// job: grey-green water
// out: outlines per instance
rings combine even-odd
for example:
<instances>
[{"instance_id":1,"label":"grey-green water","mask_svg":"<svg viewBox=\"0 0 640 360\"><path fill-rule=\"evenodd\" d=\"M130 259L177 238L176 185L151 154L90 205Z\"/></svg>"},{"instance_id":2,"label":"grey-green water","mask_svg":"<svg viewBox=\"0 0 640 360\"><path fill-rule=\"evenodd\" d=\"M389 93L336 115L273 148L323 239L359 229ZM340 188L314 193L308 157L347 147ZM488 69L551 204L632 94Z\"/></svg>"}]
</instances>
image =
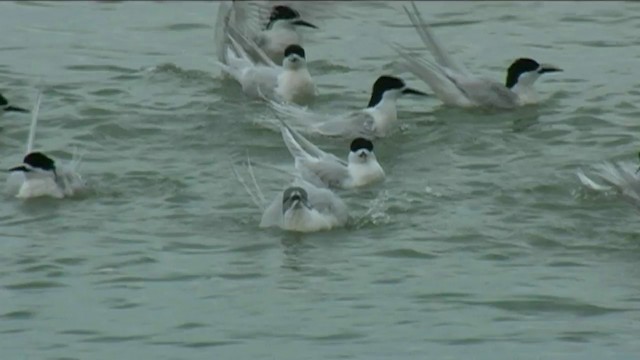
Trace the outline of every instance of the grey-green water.
<instances>
[{"instance_id":1,"label":"grey-green water","mask_svg":"<svg viewBox=\"0 0 640 360\"><path fill-rule=\"evenodd\" d=\"M398 103L404 131L377 143L376 153L388 176L387 182L363 191L342 193L357 220L345 229L302 236L258 228L260 215L230 171L230 162L244 158L247 149L255 162L291 167L291 159L277 133L256 126L252 120L267 113L264 103L248 101L234 82L221 80L212 43L217 4L205 2L48 2L0 2L0 79L3 93L16 105L31 107L39 84L45 88L36 145L59 159L68 159L76 146L85 154L82 172L91 185L90 193L77 199L20 201L4 196L0 205L0 352L3 359L636 359L640 354L640 242L637 212L611 194L597 195L580 188L574 171L603 160L633 159L637 151L640 45L640 6L632 2L547 3L543 2L426 2L418 5L453 55L479 74L499 79L513 58L527 56L563 67L566 71L541 78L537 85L543 104L500 115L443 108L435 99L402 98ZM322 94L314 110L328 112L364 107L372 81L394 60L392 50L377 41L382 37L418 48L420 42L398 2L341 3L319 22L322 30L307 33L307 57ZM28 130L29 116L5 113L0 124L1 167L19 164ZM282 177L262 169L258 179L271 196L283 186ZM342 156L347 142L315 138L322 147ZM406 77L412 87L429 90L415 78Z\"/></svg>"}]
</instances>

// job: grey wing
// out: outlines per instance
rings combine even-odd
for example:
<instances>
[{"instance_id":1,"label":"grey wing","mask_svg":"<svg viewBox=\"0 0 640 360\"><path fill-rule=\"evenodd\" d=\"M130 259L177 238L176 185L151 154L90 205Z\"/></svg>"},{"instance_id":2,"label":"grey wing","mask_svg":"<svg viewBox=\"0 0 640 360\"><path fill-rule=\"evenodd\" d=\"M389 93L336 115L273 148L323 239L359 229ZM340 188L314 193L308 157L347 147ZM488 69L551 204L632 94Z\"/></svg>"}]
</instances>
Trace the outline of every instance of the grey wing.
<instances>
[{"instance_id":1,"label":"grey wing","mask_svg":"<svg viewBox=\"0 0 640 360\"><path fill-rule=\"evenodd\" d=\"M469 99L476 104L482 106L494 107L508 109L516 107L518 104L518 95L512 91L501 83L488 79L478 78L474 78L463 82L458 79L452 79L452 80L460 90Z\"/></svg>"},{"instance_id":2,"label":"grey wing","mask_svg":"<svg viewBox=\"0 0 640 360\"><path fill-rule=\"evenodd\" d=\"M326 136L330 136L351 138L360 137L375 138L376 136L374 127L373 118L367 113L363 111L354 111L317 124L313 127L316 133Z\"/></svg>"},{"instance_id":3,"label":"grey wing","mask_svg":"<svg viewBox=\"0 0 640 360\"><path fill-rule=\"evenodd\" d=\"M272 61L267 54L263 51L259 42L260 40L260 36L256 37L248 37L233 25L228 25L227 28L228 35L242 50L247 58L251 60L255 64L263 64L269 67L278 68L279 66Z\"/></svg>"},{"instance_id":4,"label":"grey wing","mask_svg":"<svg viewBox=\"0 0 640 360\"><path fill-rule=\"evenodd\" d=\"M228 25L229 17L231 15L232 7L230 3L225 1L221 1L218 6L217 18L214 27L214 44L218 60L224 64L227 62L226 57L226 47L225 45L227 40L226 36L227 36L226 30Z\"/></svg>"},{"instance_id":5,"label":"grey wing","mask_svg":"<svg viewBox=\"0 0 640 360\"><path fill-rule=\"evenodd\" d=\"M619 164L607 163L601 164L595 167L598 171L598 176L607 184L614 187L616 189L624 196L636 203L640 202L640 180L635 173L637 166L629 162L617 163Z\"/></svg>"},{"instance_id":6,"label":"grey wing","mask_svg":"<svg viewBox=\"0 0 640 360\"><path fill-rule=\"evenodd\" d=\"M333 188L340 188L343 182L349 175L347 168L343 165L330 159L317 161L299 159L299 161L301 166L299 166L301 174L304 178L319 186Z\"/></svg>"},{"instance_id":7,"label":"grey wing","mask_svg":"<svg viewBox=\"0 0 640 360\"><path fill-rule=\"evenodd\" d=\"M346 162L333 155L322 150L305 138L304 136L294 129L288 126L288 125L283 119L279 119L284 128L289 131L289 133L293 139L304 151L310 155L323 160L331 162L335 162L340 163L346 165ZM283 138L285 138L285 142L289 143L286 132L283 132ZM288 147L291 149L288 143Z\"/></svg>"},{"instance_id":8,"label":"grey wing","mask_svg":"<svg viewBox=\"0 0 640 360\"><path fill-rule=\"evenodd\" d=\"M398 65L408 71L421 80L428 84L437 97L446 104L452 104L456 105L464 102L465 95L455 83L444 67L428 59L414 56L408 53L406 49L398 45L391 45L404 61Z\"/></svg>"},{"instance_id":9,"label":"grey wing","mask_svg":"<svg viewBox=\"0 0 640 360\"><path fill-rule=\"evenodd\" d=\"M240 30L243 35L250 38L262 31L268 22L269 15L268 4L266 1L232 1L233 13L232 23Z\"/></svg>"},{"instance_id":10,"label":"grey wing","mask_svg":"<svg viewBox=\"0 0 640 360\"><path fill-rule=\"evenodd\" d=\"M429 27L422 17L414 1L411 1L414 13L410 13L406 6L403 7L416 31L425 45L432 53L439 65L452 69L464 74L470 74L465 67L457 63L446 51L441 45L439 41L432 34Z\"/></svg>"},{"instance_id":11,"label":"grey wing","mask_svg":"<svg viewBox=\"0 0 640 360\"><path fill-rule=\"evenodd\" d=\"M329 189L317 187L303 180L296 180L297 184L306 190L309 198L309 203L320 212L327 214L332 214L343 222L347 221L348 214L348 210L346 205L339 196Z\"/></svg>"},{"instance_id":12,"label":"grey wing","mask_svg":"<svg viewBox=\"0 0 640 360\"><path fill-rule=\"evenodd\" d=\"M265 97L269 99L275 98L275 89L277 86L277 78L281 70L265 66L259 65L253 67L248 71L246 72L242 82L243 90L253 96L260 97Z\"/></svg>"},{"instance_id":13,"label":"grey wing","mask_svg":"<svg viewBox=\"0 0 640 360\"><path fill-rule=\"evenodd\" d=\"M308 130L317 124L327 120L327 116L309 111L308 108L293 104L275 101L269 101L270 108L278 115L288 117L287 124L288 126L297 129L295 130L302 129Z\"/></svg>"}]
</instances>

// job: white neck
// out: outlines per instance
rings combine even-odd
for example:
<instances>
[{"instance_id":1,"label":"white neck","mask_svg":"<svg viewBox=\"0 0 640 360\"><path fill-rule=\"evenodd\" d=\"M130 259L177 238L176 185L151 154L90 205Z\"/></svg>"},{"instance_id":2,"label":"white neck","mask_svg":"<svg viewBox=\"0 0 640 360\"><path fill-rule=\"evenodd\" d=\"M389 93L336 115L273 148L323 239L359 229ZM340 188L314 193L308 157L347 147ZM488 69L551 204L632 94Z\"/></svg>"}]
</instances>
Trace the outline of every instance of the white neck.
<instances>
[{"instance_id":1,"label":"white neck","mask_svg":"<svg viewBox=\"0 0 640 360\"><path fill-rule=\"evenodd\" d=\"M278 75L276 93L288 102L298 103L304 103L314 98L316 90L312 79L307 67L303 65L295 68L288 68L284 67L282 72ZM287 63L286 58L284 64Z\"/></svg>"},{"instance_id":2,"label":"white neck","mask_svg":"<svg viewBox=\"0 0 640 360\"><path fill-rule=\"evenodd\" d=\"M364 110L372 116L374 121L374 128L376 133L380 134L388 132L397 121L397 114L396 97L385 94L380 102L372 108L368 108Z\"/></svg>"},{"instance_id":3,"label":"white neck","mask_svg":"<svg viewBox=\"0 0 640 360\"><path fill-rule=\"evenodd\" d=\"M345 187L357 187L364 186L384 178L385 174L373 153L369 153L369 158L364 162L359 159L356 153L351 152L349 155L347 168L349 173L349 179Z\"/></svg>"},{"instance_id":4,"label":"white neck","mask_svg":"<svg viewBox=\"0 0 640 360\"><path fill-rule=\"evenodd\" d=\"M534 86L535 81L539 78L540 74L536 72L529 72L531 73L522 74L519 78L517 82L511 89L511 90L518 95L519 102L522 104L528 104L535 103L539 100L536 92Z\"/></svg>"}]
</instances>

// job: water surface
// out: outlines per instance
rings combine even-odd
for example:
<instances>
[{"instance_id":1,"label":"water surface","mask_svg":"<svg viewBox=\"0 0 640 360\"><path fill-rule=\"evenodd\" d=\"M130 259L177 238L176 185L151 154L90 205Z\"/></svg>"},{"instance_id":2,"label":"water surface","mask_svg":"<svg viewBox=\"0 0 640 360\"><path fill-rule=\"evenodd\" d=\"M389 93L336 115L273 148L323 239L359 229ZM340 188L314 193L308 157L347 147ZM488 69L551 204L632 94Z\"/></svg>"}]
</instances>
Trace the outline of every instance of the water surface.
<instances>
[{"instance_id":1,"label":"water surface","mask_svg":"<svg viewBox=\"0 0 640 360\"><path fill-rule=\"evenodd\" d=\"M218 4L207 2L0 2L2 36L0 74L3 93L17 106L31 107L39 84L45 89L35 146L59 159L69 159L75 146L85 155L82 172L91 185L91 192L76 199L22 201L4 196L0 205L0 345L3 359L470 359L635 359L640 353L640 237L637 230L638 213L611 194L592 194L579 186L575 171L601 161L633 159L638 150L638 79L640 6L633 2L423 2L418 6L453 55L477 74L501 80L511 60L524 55L565 68L564 72L543 77L537 85L543 104L503 114L443 108L435 99L403 98L398 102L404 130L376 144L376 153L388 176L387 182L364 190L342 193L355 218L346 229L303 236L258 228L260 215L229 169L249 153L255 162L290 167L292 161L278 134L253 123L267 112L264 104L244 98L238 85L222 78L214 62L213 27ZM307 57L322 94L315 109L325 113L364 107L372 83L395 59L392 50L378 41L383 37L420 50L420 43L399 2L343 2L317 21L322 30L307 33ZM5 113L0 124L1 167L8 168L20 161L28 131L29 116ZM282 175L262 169L257 177L270 197L284 186ZM323 148L345 157L348 142L315 138ZM407 75L409 86L429 91L425 84Z\"/></svg>"}]
</instances>

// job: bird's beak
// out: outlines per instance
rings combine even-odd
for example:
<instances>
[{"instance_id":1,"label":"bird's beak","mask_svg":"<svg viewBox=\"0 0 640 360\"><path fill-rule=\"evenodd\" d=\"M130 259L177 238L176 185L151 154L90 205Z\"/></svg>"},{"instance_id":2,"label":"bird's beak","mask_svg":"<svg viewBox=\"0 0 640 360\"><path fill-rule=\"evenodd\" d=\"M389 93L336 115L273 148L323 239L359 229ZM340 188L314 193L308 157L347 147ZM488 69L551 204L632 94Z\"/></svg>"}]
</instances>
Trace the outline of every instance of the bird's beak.
<instances>
[{"instance_id":1,"label":"bird's beak","mask_svg":"<svg viewBox=\"0 0 640 360\"><path fill-rule=\"evenodd\" d=\"M30 111L19 107L12 106L8 106L4 108L4 111L9 112L20 112L27 113Z\"/></svg>"},{"instance_id":2,"label":"bird's beak","mask_svg":"<svg viewBox=\"0 0 640 360\"><path fill-rule=\"evenodd\" d=\"M406 87L408 88L403 89L402 92L404 94L410 94L422 96L429 96L429 95L421 91L410 88Z\"/></svg>"},{"instance_id":3,"label":"bird's beak","mask_svg":"<svg viewBox=\"0 0 640 360\"><path fill-rule=\"evenodd\" d=\"M292 209L294 208L299 204L309 209L310 209L310 207L309 203L300 196L298 195L294 195L285 203L289 205L287 207L283 206L282 211L284 215L288 209Z\"/></svg>"},{"instance_id":4,"label":"bird's beak","mask_svg":"<svg viewBox=\"0 0 640 360\"><path fill-rule=\"evenodd\" d=\"M300 19L292 22L293 25L309 27L311 28L318 29L318 27L310 23Z\"/></svg>"},{"instance_id":5,"label":"bird's beak","mask_svg":"<svg viewBox=\"0 0 640 360\"><path fill-rule=\"evenodd\" d=\"M8 170L8 172L12 172L19 171L27 172L30 170L23 165L15 167L14 167Z\"/></svg>"},{"instance_id":6,"label":"bird's beak","mask_svg":"<svg viewBox=\"0 0 640 360\"><path fill-rule=\"evenodd\" d=\"M538 71L539 74L554 72L559 72L563 71L562 69L556 66L549 64L541 64L541 66L539 70Z\"/></svg>"}]
</instances>

